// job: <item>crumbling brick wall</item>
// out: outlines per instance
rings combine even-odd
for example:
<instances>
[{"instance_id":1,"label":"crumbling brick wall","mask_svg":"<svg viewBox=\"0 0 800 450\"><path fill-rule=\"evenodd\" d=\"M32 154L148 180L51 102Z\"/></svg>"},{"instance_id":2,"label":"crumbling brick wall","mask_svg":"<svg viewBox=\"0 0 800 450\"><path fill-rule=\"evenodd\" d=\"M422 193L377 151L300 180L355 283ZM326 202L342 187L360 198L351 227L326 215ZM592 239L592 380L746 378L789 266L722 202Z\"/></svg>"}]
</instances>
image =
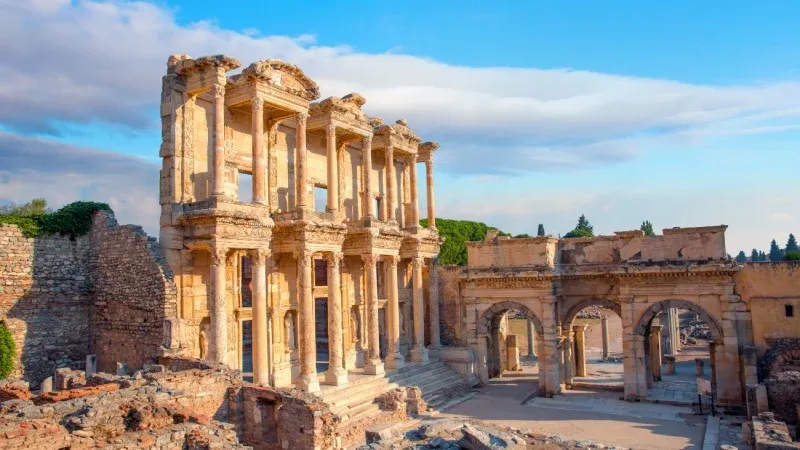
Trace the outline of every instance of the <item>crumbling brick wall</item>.
<instances>
[{"instance_id":1,"label":"crumbling brick wall","mask_svg":"<svg viewBox=\"0 0 800 450\"><path fill-rule=\"evenodd\" d=\"M792 425L796 425L800 424L800 418L798 418L798 412L797 405L800 404L800 372L796 371L787 371L775 374L765 381L768 395L770 409L778 419Z\"/></svg>"},{"instance_id":2,"label":"crumbling brick wall","mask_svg":"<svg viewBox=\"0 0 800 450\"><path fill-rule=\"evenodd\" d=\"M90 242L88 237L79 237L73 240L65 236L25 238L16 225L0 225L0 320L5 321L16 343L17 355L13 377L24 378L36 387L46 378L53 375L55 369L60 367L83 368L89 348L91 290L90 285Z\"/></svg>"},{"instance_id":3,"label":"crumbling brick wall","mask_svg":"<svg viewBox=\"0 0 800 450\"><path fill-rule=\"evenodd\" d=\"M92 331L91 349L98 357L98 370L114 373L117 362L125 363L130 370L136 370L152 359L162 354L177 341L177 291L161 248L154 238L148 238L140 226L119 226L111 212L97 212L94 217L91 234L93 306L91 315Z\"/></svg>"}]
</instances>

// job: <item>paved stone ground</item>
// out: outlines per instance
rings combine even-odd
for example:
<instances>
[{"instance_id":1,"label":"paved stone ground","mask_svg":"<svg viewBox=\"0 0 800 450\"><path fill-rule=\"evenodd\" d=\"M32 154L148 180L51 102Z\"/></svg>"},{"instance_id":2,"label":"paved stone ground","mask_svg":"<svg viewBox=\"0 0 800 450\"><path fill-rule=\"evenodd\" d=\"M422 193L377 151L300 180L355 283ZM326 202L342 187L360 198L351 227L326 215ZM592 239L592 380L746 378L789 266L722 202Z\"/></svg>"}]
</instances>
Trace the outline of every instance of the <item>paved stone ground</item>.
<instances>
[{"instance_id":1,"label":"paved stone ground","mask_svg":"<svg viewBox=\"0 0 800 450\"><path fill-rule=\"evenodd\" d=\"M535 399L524 406L521 402L538 389L537 373L532 363L526 362L523 373L513 373L492 381L489 386L482 389L471 399L444 412L443 417L471 417L497 424L575 440L587 440L627 448L664 450L701 448L704 431L704 416L694 416L689 408L666 405L639 403L629 403L618 400L619 393L604 391L571 391L552 399Z\"/></svg>"}]
</instances>

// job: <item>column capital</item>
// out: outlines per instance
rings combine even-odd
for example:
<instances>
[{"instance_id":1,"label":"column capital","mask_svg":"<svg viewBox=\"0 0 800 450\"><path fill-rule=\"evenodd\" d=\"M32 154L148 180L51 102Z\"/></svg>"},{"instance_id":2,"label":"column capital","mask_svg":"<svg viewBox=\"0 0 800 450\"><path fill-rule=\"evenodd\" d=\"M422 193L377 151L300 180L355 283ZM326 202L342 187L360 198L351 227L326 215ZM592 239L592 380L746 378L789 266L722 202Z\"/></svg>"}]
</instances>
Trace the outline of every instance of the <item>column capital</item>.
<instances>
[{"instance_id":1,"label":"column capital","mask_svg":"<svg viewBox=\"0 0 800 450\"><path fill-rule=\"evenodd\" d=\"M416 256L411 258L411 264L414 270L422 269L423 266L424 268L424 257L420 256Z\"/></svg>"},{"instance_id":2,"label":"column capital","mask_svg":"<svg viewBox=\"0 0 800 450\"><path fill-rule=\"evenodd\" d=\"M226 261L226 257L228 252L228 248L223 246L215 246L210 249L211 259L211 265L224 265Z\"/></svg>"},{"instance_id":3,"label":"column capital","mask_svg":"<svg viewBox=\"0 0 800 450\"><path fill-rule=\"evenodd\" d=\"M372 142L373 136L374 135L370 134L362 137L362 145L371 149Z\"/></svg>"},{"instance_id":4,"label":"column capital","mask_svg":"<svg viewBox=\"0 0 800 450\"><path fill-rule=\"evenodd\" d=\"M341 262L344 256L345 255L341 252L329 252L324 255L325 260L330 264L334 264L338 266Z\"/></svg>"},{"instance_id":5,"label":"column capital","mask_svg":"<svg viewBox=\"0 0 800 450\"><path fill-rule=\"evenodd\" d=\"M309 116L310 115L306 112L300 112L296 113L295 118L298 123L298 125L305 126L306 126L307 120Z\"/></svg>"},{"instance_id":6,"label":"column capital","mask_svg":"<svg viewBox=\"0 0 800 450\"><path fill-rule=\"evenodd\" d=\"M268 249L253 249L248 252L249 256L252 260L254 265L266 265L271 253Z\"/></svg>"},{"instance_id":7,"label":"column capital","mask_svg":"<svg viewBox=\"0 0 800 450\"><path fill-rule=\"evenodd\" d=\"M415 154L411 154L406 157L406 163L407 165L411 165L416 164L418 160L418 156Z\"/></svg>"},{"instance_id":8,"label":"column capital","mask_svg":"<svg viewBox=\"0 0 800 450\"><path fill-rule=\"evenodd\" d=\"M373 266L377 263L378 257L378 255L372 254L362 254L361 256L363 263L369 267Z\"/></svg>"},{"instance_id":9,"label":"column capital","mask_svg":"<svg viewBox=\"0 0 800 450\"><path fill-rule=\"evenodd\" d=\"M329 124L325 126L326 134L326 136L331 137L335 137L337 126L333 124Z\"/></svg>"},{"instance_id":10,"label":"column capital","mask_svg":"<svg viewBox=\"0 0 800 450\"><path fill-rule=\"evenodd\" d=\"M299 264L304 266L311 265L311 261L313 257L314 252L308 249L293 250L293 254L297 260Z\"/></svg>"},{"instance_id":11,"label":"column capital","mask_svg":"<svg viewBox=\"0 0 800 450\"><path fill-rule=\"evenodd\" d=\"M253 111L263 111L264 107L264 99L261 95L257 94L251 97L251 107Z\"/></svg>"},{"instance_id":12,"label":"column capital","mask_svg":"<svg viewBox=\"0 0 800 450\"><path fill-rule=\"evenodd\" d=\"M221 98L225 96L226 90L225 86L221 84L213 84L211 90L212 93L215 98Z\"/></svg>"},{"instance_id":13,"label":"column capital","mask_svg":"<svg viewBox=\"0 0 800 450\"><path fill-rule=\"evenodd\" d=\"M384 259L391 268L396 268L400 259L400 257L395 255L389 255L384 257Z\"/></svg>"}]
</instances>

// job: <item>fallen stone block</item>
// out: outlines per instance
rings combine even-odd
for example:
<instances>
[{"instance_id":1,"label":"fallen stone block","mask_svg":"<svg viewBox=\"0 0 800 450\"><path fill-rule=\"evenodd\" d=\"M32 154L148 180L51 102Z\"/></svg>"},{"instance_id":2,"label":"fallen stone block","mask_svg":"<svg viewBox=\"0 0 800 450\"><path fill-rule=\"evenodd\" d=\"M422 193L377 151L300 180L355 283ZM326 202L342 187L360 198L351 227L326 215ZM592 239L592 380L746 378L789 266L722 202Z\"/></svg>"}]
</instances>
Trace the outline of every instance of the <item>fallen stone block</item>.
<instances>
[{"instance_id":1,"label":"fallen stone block","mask_svg":"<svg viewBox=\"0 0 800 450\"><path fill-rule=\"evenodd\" d=\"M366 443L369 444L378 443L386 441L399 437L400 435L396 428L396 424L392 423L385 423L370 427L365 430L365 435Z\"/></svg>"}]
</instances>

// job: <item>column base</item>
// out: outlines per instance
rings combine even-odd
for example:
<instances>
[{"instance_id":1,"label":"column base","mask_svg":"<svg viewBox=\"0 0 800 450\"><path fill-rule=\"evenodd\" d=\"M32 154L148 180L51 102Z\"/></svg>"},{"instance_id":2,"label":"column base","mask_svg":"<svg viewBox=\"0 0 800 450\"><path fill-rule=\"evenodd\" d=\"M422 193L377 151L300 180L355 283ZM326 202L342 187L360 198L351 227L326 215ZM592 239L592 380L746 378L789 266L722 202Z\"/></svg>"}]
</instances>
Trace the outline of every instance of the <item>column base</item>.
<instances>
[{"instance_id":1,"label":"column base","mask_svg":"<svg viewBox=\"0 0 800 450\"><path fill-rule=\"evenodd\" d=\"M329 369L325 374L325 384L337 386L342 386L348 384L348 374L346 370L342 368L336 369Z\"/></svg>"},{"instance_id":2,"label":"column base","mask_svg":"<svg viewBox=\"0 0 800 450\"><path fill-rule=\"evenodd\" d=\"M292 377L291 370L291 366L280 368L276 368L274 374L274 386L280 388L287 387L291 387L292 383L291 379Z\"/></svg>"},{"instance_id":3,"label":"column base","mask_svg":"<svg viewBox=\"0 0 800 450\"><path fill-rule=\"evenodd\" d=\"M401 353L397 352L398 353L387 355L385 362L385 367L389 369L400 369L405 367L405 359Z\"/></svg>"},{"instance_id":4,"label":"column base","mask_svg":"<svg viewBox=\"0 0 800 450\"><path fill-rule=\"evenodd\" d=\"M434 361L438 361L439 359L439 354L441 347L441 345L430 345L427 347L429 360Z\"/></svg>"},{"instance_id":5,"label":"column base","mask_svg":"<svg viewBox=\"0 0 800 450\"><path fill-rule=\"evenodd\" d=\"M303 391L310 393L316 393L321 391L316 372L310 374L301 374L298 378L296 385L297 388Z\"/></svg>"},{"instance_id":6,"label":"column base","mask_svg":"<svg viewBox=\"0 0 800 450\"><path fill-rule=\"evenodd\" d=\"M411 349L410 353L412 362L425 363L429 362L429 358L428 349L424 347L420 346L419 347L415 347Z\"/></svg>"},{"instance_id":7,"label":"column base","mask_svg":"<svg viewBox=\"0 0 800 450\"><path fill-rule=\"evenodd\" d=\"M368 360L364 366L365 374L370 375L381 375L385 373L384 363L379 360Z\"/></svg>"}]
</instances>

